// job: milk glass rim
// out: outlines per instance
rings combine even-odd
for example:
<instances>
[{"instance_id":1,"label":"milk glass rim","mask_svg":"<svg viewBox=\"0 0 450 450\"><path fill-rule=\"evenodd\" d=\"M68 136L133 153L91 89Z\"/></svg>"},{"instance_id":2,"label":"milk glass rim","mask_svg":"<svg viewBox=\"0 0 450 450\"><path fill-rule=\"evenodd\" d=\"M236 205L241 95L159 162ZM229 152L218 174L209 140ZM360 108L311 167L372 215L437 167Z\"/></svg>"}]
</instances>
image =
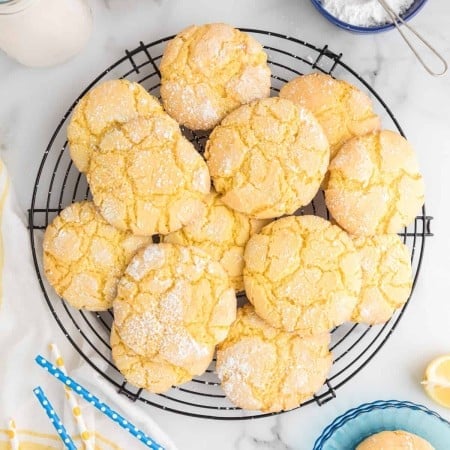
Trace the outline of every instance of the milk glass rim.
<instances>
[{"instance_id":1,"label":"milk glass rim","mask_svg":"<svg viewBox=\"0 0 450 450\"><path fill-rule=\"evenodd\" d=\"M22 12L29 7L33 3L38 0L0 0L0 16L11 15Z\"/></svg>"}]
</instances>

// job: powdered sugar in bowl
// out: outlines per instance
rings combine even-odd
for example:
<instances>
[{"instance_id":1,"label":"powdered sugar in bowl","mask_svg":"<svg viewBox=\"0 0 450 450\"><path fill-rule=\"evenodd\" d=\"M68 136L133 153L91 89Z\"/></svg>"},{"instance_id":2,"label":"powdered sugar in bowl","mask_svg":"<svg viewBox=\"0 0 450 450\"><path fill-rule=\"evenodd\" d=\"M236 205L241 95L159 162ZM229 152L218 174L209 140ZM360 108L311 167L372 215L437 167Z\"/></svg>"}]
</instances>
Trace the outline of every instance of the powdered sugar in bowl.
<instances>
[{"instance_id":1,"label":"powdered sugar in bowl","mask_svg":"<svg viewBox=\"0 0 450 450\"><path fill-rule=\"evenodd\" d=\"M313 4L320 13L333 24L348 31L359 33L375 33L389 30L395 28L378 0L311 0ZM386 0L390 7L395 11L406 21L410 19L420 11L425 4L427 0Z\"/></svg>"}]
</instances>

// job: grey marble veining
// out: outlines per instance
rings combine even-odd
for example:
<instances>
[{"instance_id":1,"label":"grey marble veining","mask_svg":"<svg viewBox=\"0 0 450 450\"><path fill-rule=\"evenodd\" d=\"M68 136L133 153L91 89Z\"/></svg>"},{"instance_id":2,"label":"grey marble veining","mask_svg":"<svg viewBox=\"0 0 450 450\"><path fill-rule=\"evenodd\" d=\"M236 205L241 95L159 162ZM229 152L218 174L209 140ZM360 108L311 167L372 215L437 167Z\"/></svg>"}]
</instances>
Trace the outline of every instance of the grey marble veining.
<instances>
[{"instance_id":1,"label":"grey marble veining","mask_svg":"<svg viewBox=\"0 0 450 450\"><path fill-rule=\"evenodd\" d=\"M291 450L310 450L321 431L335 416L360 403L382 398L407 399L428 405L450 419L449 412L431 403L424 394L418 382L426 362L437 354L448 353L448 323L445 318L450 314L448 270L450 266L450 240L447 233L450 226L450 209L447 202L450 189L450 77L432 78L420 67L399 36L392 32L371 36L359 36L337 29L320 16L307 0L232 0L224 1L198 0L91 0L94 17L94 32L88 47L78 56L63 66L38 70L23 68L0 53L0 156L7 165L24 214L29 205L36 172L48 141L62 115L86 85L106 67L123 55L126 48L134 48L141 40L147 42L176 32L193 23L224 21L235 25L273 30L303 39L321 47L327 43L332 51L343 53L343 60L367 79L392 109L417 152L427 184L427 212L436 217L432 227L436 236L429 241L420 279L407 313L389 342L364 370L337 392L337 398L320 408L314 404L276 417L242 422L208 421L181 416L150 408L142 408L142 414L150 414L173 438L182 450L252 450L256 449ZM450 58L450 3L440 0L430 2L412 22L443 52ZM414 337L414 352L405 351L411 344Z\"/></svg>"},{"instance_id":2,"label":"grey marble veining","mask_svg":"<svg viewBox=\"0 0 450 450\"><path fill-rule=\"evenodd\" d=\"M259 449L284 450L292 450L295 448L285 442L281 427L282 416L275 416L271 425L267 426L265 435L259 435L256 433L251 433L244 431L239 437L233 446L238 450L246 450L258 448Z\"/></svg>"}]
</instances>

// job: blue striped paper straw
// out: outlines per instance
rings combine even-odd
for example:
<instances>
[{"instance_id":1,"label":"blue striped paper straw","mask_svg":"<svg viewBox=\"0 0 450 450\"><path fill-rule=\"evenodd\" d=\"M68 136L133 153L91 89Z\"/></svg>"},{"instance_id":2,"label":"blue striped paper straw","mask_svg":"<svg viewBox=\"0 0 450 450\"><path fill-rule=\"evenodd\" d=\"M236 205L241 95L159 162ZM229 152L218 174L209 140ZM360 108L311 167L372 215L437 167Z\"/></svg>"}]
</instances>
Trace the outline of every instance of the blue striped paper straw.
<instances>
[{"instance_id":1,"label":"blue striped paper straw","mask_svg":"<svg viewBox=\"0 0 450 450\"><path fill-rule=\"evenodd\" d=\"M72 389L73 392L81 397L86 401L92 405L103 414L124 429L134 437L141 441L144 445L153 450L164 450L164 448L153 440L153 439L114 410L95 396L69 376L65 374L59 369L39 354L35 359L38 365L42 367L57 379Z\"/></svg>"},{"instance_id":2,"label":"blue striped paper straw","mask_svg":"<svg viewBox=\"0 0 450 450\"><path fill-rule=\"evenodd\" d=\"M40 386L39 386L35 388L34 387L33 391L37 399L42 407L45 411L53 426L57 432L59 436L68 450L77 450L77 448L74 443L74 442L68 433L61 420L55 411L53 407Z\"/></svg>"}]
</instances>

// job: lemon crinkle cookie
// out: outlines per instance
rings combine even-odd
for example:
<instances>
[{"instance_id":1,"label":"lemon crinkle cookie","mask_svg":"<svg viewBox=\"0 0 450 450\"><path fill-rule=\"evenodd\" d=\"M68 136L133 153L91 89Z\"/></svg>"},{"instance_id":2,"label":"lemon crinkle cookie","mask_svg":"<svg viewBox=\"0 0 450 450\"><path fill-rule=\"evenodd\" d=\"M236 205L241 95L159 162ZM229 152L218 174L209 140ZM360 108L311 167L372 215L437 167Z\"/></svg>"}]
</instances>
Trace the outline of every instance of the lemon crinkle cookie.
<instances>
[{"instance_id":1,"label":"lemon crinkle cookie","mask_svg":"<svg viewBox=\"0 0 450 450\"><path fill-rule=\"evenodd\" d=\"M320 73L312 73L295 78L283 86L280 92L280 97L288 99L312 112L321 124L330 144L331 156L332 159L338 150L348 139L380 129L380 119L374 112L370 98L356 87L345 81L335 79L328 75Z\"/></svg>"},{"instance_id":2,"label":"lemon crinkle cookie","mask_svg":"<svg viewBox=\"0 0 450 450\"><path fill-rule=\"evenodd\" d=\"M54 287L55 291L75 308L97 311L106 310L112 306L112 302L116 294L117 283L130 260L139 248L149 243L149 238L134 236L129 233L118 230L107 223L99 213L92 202L86 201L73 204L65 208L46 229L43 244L43 261L45 274L50 284Z\"/></svg>"},{"instance_id":3,"label":"lemon crinkle cookie","mask_svg":"<svg viewBox=\"0 0 450 450\"><path fill-rule=\"evenodd\" d=\"M221 200L219 195L215 192L211 192L204 201L205 206L203 214L181 229L164 237L164 242L174 243L182 245L191 245L201 248L211 255L214 259L220 262L228 274L233 287L238 291L243 290L243 268L244 262L243 258L244 248L250 236L259 231L269 221L253 219L226 206Z\"/></svg>"},{"instance_id":4,"label":"lemon crinkle cookie","mask_svg":"<svg viewBox=\"0 0 450 450\"><path fill-rule=\"evenodd\" d=\"M183 369L193 376L203 373L211 362L215 346L225 338L236 314L236 297L224 269L205 252L196 248L164 243L152 244L138 252L127 268L118 286L118 293L113 305L116 330L124 344L137 354L153 361L161 361L173 366L174 370Z\"/></svg>"},{"instance_id":5,"label":"lemon crinkle cookie","mask_svg":"<svg viewBox=\"0 0 450 450\"><path fill-rule=\"evenodd\" d=\"M390 319L395 310L405 304L409 297L412 286L412 270L408 248L402 242L398 235L393 234L389 235L379 235L371 237L354 237L353 242L361 257L362 275L362 285L358 303L352 315L352 321L370 324L383 323Z\"/></svg>"},{"instance_id":6,"label":"lemon crinkle cookie","mask_svg":"<svg viewBox=\"0 0 450 450\"><path fill-rule=\"evenodd\" d=\"M252 305L247 305L238 310L238 314L227 338L218 346L216 369L225 393L234 404L242 408L267 412L276 412L297 407L312 396L324 383L332 364L332 357L328 349L330 334L326 333L311 337L301 337L296 333L290 333L272 327L257 316Z\"/></svg>"},{"instance_id":7,"label":"lemon crinkle cookie","mask_svg":"<svg viewBox=\"0 0 450 450\"><path fill-rule=\"evenodd\" d=\"M424 184L414 151L406 139L393 131L384 130L351 139L341 148L331 163L329 170L330 177L325 194L327 207L337 223L351 234L361 236L396 233L412 222L424 203Z\"/></svg>"},{"instance_id":8,"label":"lemon crinkle cookie","mask_svg":"<svg viewBox=\"0 0 450 450\"><path fill-rule=\"evenodd\" d=\"M255 218L272 218L295 212L300 207L309 203L317 193L326 171L329 161L329 145L320 125L311 113L287 100L279 98L270 98L256 101L240 107L228 115L212 132L206 146L205 156L215 188L222 196L222 201L231 208Z\"/></svg>"},{"instance_id":9,"label":"lemon crinkle cookie","mask_svg":"<svg viewBox=\"0 0 450 450\"><path fill-rule=\"evenodd\" d=\"M397 430L395 431L383 431L375 434L367 438L356 447L356 450L435 450L431 444L422 438L412 433L401 430Z\"/></svg>"},{"instance_id":10,"label":"lemon crinkle cookie","mask_svg":"<svg viewBox=\"0 0 450 450\"><path fill-rule=\"evenodd\" d=\"M263 228L261 232L252 236L247 244L244 255L244 282L247 295L250 301L255 307L256 313L274 327L281 328L288 331L296 331L303 335L313 335L328 331L350 319L352 312L356 306L361 286L361 267L360 258L350 237L340 228L317 216L292 216L277 220Z\"/></svg>"},{"instance_id":11,"label":"lemon crinkle cookie","mask_svg":"<svg viewBox=\"0 0 450 450\"><path fill-rule=\"evenodd\" d=\"M166 234L179 229L202 212L202 199L210 192L210 179L208 169L204 160L187 139L183 137L177 123L165 113L147 118L140 118L126 124L126 134L116 130L110 142L92 154L87 177L95 203L106 220L117 228L130 231L138 235ZM138 143L132 141L135 136Z\"/></svg>"},{"instance_id":12,"label":"lemon crinkle cookie","mask_svg":"<svg viewBox=\"0 0 450 450\"><path fill-rule=\"evenodd\" d=\"M187 370L181 367L171 364L165 360L159 355L151 359L137 354L124 344L117 332L114 325L111 331L111 344L112 356L117 368L122 374L128 382L137 387L145 389L155 393L161 393L166 391L173 386L182 384L192 379L192 374Z\"/></svg>"},{"instance_id":13,"label":"lemon crinkle cookie","mask_svg":"<svg viewBox=\"0 0 450 450\"><path fill-rule=\"evenodd\" d=\"M152 96L140 85L123 79L120 80L109 80L94 87L81 99L75 108L67 130L71 158L78 169L82 172L87 172L92 153L105 146L109 146L117 138L116 146L120 147L125 139L131 141L138 139L125 125L136 119L165 114L157 99ZM146 134L147 130L143 129L141 133Z\"/></svg>"},{"instance_id":14,"label":"lemon crinkle cookie","mask_svg":"<svg viewBox=\"0 0 450 450\"><path fill-rule=\"evenodd\" d=\"M161 95L166 111L181 124L193 130L209 130L219 123L223 117L237 107L253 100L270 96L271 73L267 63L267 56L261 45L251 36L223 23L215 23L198 26L191 26L180 33L168 43L163 55L160 66L161 76Z\"/></svg>"}]
</instances>

